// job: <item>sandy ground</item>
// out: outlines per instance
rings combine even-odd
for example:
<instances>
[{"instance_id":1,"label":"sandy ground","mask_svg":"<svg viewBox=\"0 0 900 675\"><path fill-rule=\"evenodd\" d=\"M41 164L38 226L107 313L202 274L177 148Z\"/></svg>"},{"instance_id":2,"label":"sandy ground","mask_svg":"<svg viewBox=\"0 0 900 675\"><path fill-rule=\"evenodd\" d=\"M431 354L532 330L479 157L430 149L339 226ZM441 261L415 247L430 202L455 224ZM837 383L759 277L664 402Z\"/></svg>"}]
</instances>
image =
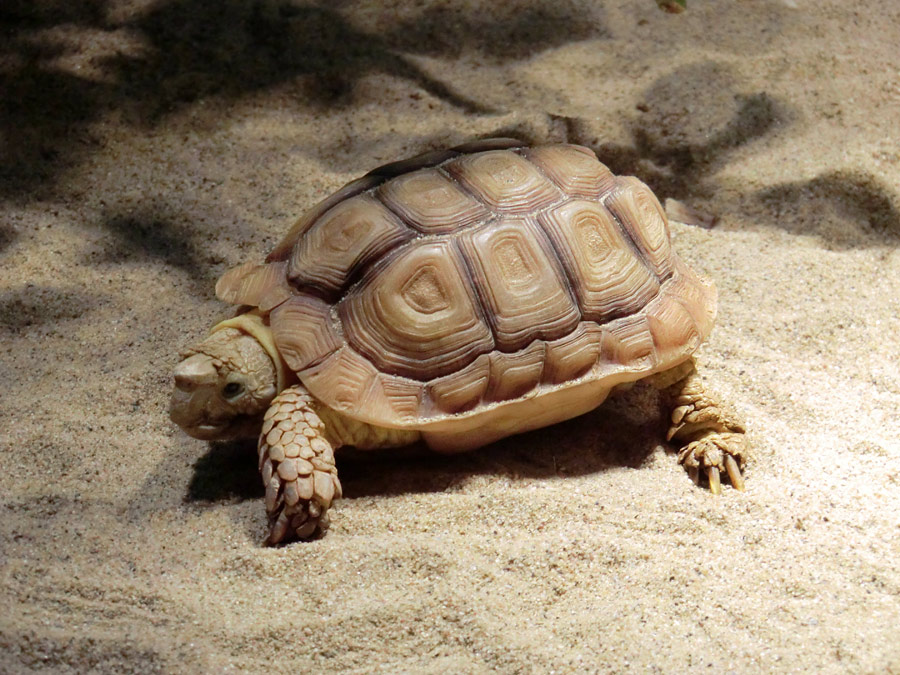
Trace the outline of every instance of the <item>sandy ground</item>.
<instances>
[{"instance_id":1,"label":"sandy ground","mask_svg":"<svg viewBox=\"0 0 900 675\"><path fill-rule=\"evenodd\" d=\"M900 5L872 0L692 1L686 15L664 15L651 0L596 2L284 2L11 0L0 5L0 203L0 672L205 672L900 672L900 48ZM755 450L745 492L714 497L694 487L663 442L658 400L643 386L582 418L459 457L348 457L339 463L345 489L327 538L273 550L261 547L266 525L252 445L213 446L187 438L166 419L170 374L177 352L227 312L212 294L215 278L230 266L263 256L300 213L343 183L380 163L436 147L494 134L586 143L617 172L637 174L659 192L719 218L714 228L676 226L675 247L720 287L720 320L699 356L707 379L747 420Z\"/></svg>"}]
</instances>

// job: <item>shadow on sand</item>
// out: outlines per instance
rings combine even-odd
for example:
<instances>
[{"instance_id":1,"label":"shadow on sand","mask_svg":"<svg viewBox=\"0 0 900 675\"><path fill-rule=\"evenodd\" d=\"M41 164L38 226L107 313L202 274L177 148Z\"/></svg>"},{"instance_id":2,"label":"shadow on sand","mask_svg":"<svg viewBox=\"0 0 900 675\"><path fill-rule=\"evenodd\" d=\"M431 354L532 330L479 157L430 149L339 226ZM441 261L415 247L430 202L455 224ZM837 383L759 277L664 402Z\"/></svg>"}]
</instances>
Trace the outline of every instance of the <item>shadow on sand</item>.
<instances>
[{"instance_id":1,"label":"shadow on sand","mask_svg":"<svg viewBox=\"0 0 900 675\"><path fill-rule=\"evenodd\" d=\"M118 22L107 0L65 3L60 0L12 0L0 6L0 60L10 65L0 70L0 130L0 148L6 161L0 171L0 196L18 200L51 189L58 171L77 163L99 143L89 134L88 124L114 109L133 125L154 125L167 115L208 97L225 105L248 94L291 82L299 111L354 105L356 84L372 72L410 82L446 104L474 114L490 112L490 107L428 73L413 57L422 56L454 59L469 55L497 62L520 59L565 43L604 35L596 8L586 2L555 4L532 2L514 3L489 18L473 8L425 8L410 18L398 19L387 13L374 17L375 28L360 29L336 9L267 0L170 0L148 4L146 11ZM66 59L86 59L94 75L82 77ZM96 54L83 54L84 35L89 35Z\"/></svg>"}]
</instances>

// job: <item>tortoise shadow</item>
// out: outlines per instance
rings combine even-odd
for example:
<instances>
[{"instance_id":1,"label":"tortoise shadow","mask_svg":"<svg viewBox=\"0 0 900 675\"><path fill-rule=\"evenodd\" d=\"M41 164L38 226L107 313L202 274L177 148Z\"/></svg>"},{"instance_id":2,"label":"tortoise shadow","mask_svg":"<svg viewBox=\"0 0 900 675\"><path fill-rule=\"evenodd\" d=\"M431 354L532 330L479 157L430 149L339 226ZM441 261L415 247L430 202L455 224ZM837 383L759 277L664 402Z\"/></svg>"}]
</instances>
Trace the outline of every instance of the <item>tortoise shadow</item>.
<instances>
[{"instance_id":1,"label":"tortoise shadow","mask_svg":"<svg viewBox=\"0 0 900 675\"><path fill-rule=\"evenodd\" d=\"M337 464L345 499L444 492L477 476L508 479L512 481L588 475L616 468L640 468L663 440L661 417L656 410L647 414L647 400L658 402L658 395L647 385L637 384L632 391L619 395L590 413L556 425L510 437L471 452L447 455L431 452L421 443L410 447L376 451L340 450L337 454ZM201 501L207 502L260 499L265 495L259 476L255 441L239 441L226 443L211 443L208 452L197 461L184 499L188 502Z\"/></svg>"},{"instance_id":2,"label":"tortoise shadow","mask_svg":"<svg viewBox=\"0 0 900 675\"><path fill-rule=\"evenodd\" d=\"M238 441L210 443L207 453L200 457L195 464L184 501L189 502L212 502L255 499L262 499L265 493L259 474L255 441Z\"/></svg>"},{"instance_id":3,"label":"tortoise shadow","mask_svg":"<svg viewBox=\"0 0 900 675\"><path fill-rule=\"evenodd\" d=\"M639 469L664 438L658 423L651 422L640 424L618 418L615 413L601 408L579 418L538 430L510 437L475 451L453 455L432 454L425 449L418 456L399 458L388 453L356 453L338 464L345 497L349 499L372 496L397 496L405 494L442 492L462 487L469 479L479 476L515 481L584 476L618 468Z\"/></svg>"}]
</instances>

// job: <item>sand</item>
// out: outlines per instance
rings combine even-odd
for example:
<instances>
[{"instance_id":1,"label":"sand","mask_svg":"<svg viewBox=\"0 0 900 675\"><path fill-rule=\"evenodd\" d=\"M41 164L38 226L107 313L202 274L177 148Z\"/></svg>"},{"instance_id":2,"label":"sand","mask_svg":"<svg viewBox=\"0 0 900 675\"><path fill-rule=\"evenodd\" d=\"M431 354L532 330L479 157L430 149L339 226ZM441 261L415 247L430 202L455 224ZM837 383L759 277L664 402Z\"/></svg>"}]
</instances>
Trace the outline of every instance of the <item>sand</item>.
<instances>
[{"instance_id":1,"label":"sand","mask_svg":"<svg viewBox=\"0 0 900 675\"><path fill-rule=\"evenodd\" d=\"M13 0L0 6L0 157L0 606L0 671L95 672L809 672L900 672L900 48L900 5L873 0L691 1L684 15L664 15L651 0L545 3L112 1ZM718 325L698 354L705 378L747 421L754 450L745 494L729 489L718 499L693 486L662 439L663 422L654 393L642 385L585 417L457 457L345 457L338 463L345 490L325 539L276 549L262 547L266 524L252 444L211 445L185 437L166 417L171 371L180 350L228 312L213 296L214 279L230 266L263 256L304 209L380 162L497 133L589 145L617 172L637 174L657 191L718 220L712 228L675 225L674 244L687 261L716 280L721 295Z\"/></svg>"}]
</instances>

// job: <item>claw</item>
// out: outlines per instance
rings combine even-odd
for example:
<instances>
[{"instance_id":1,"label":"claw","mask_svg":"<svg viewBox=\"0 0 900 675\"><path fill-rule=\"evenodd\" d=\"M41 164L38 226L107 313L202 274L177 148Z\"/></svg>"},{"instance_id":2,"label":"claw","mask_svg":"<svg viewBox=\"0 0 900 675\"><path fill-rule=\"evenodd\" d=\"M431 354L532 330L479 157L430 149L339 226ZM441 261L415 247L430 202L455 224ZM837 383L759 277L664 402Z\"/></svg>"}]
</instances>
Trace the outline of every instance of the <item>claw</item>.
<instances>
[{"instance_id":1,"label":"claw","mask_svg":"<svg viewBox=\"0 0 900 675\"><path fill-rule=\"evenodd\" d=\"M732 485L737 490L744 491L745 487L744 481L738 465L735 459L730 455L726 454L724 459L725 467Z\"/></svg>"},{"instance_id":2,"label":"claw","mask_svg":"<svg viewBox=\"0 0 900 675\"><path fill-rule=\"evenodd\" d=\"M319 523L317 518L308 520L296 530L296 537L301 540L306 540L314 533Z\"/></svg>"},{"instance_id":3,"label":"claw","mask_svg":"<svg viewBox=\"0 0 900 675\"><path fill-rule=\"evenodd\" d=\"M689 466L686 469L689 476L691 478L695 485L699 485L699 471L697 467Z\"/></svg>"},{"instance_id":4,"label":"claw","mask_svg":"<svg viewBox=\"0 0 900 675\"><path fill-rule=\"evenodd\" d=\"M722 492L721 488L720 475L718 468L711 466L707 468L707 473L709 481L710 492L713 494L718 495Z\"/></svg>"},{"instance_id":5,"label":"claw","mask_svg":"<svg viewBox=\"0 0 900 675\"><path fill-rule=\"evenodd\" d=\"M271 526L270 533L267 542L270 546L276 544L283 540L287 532L289 524L289 518L282 512Z\"/></svg>"}]
</instances>

